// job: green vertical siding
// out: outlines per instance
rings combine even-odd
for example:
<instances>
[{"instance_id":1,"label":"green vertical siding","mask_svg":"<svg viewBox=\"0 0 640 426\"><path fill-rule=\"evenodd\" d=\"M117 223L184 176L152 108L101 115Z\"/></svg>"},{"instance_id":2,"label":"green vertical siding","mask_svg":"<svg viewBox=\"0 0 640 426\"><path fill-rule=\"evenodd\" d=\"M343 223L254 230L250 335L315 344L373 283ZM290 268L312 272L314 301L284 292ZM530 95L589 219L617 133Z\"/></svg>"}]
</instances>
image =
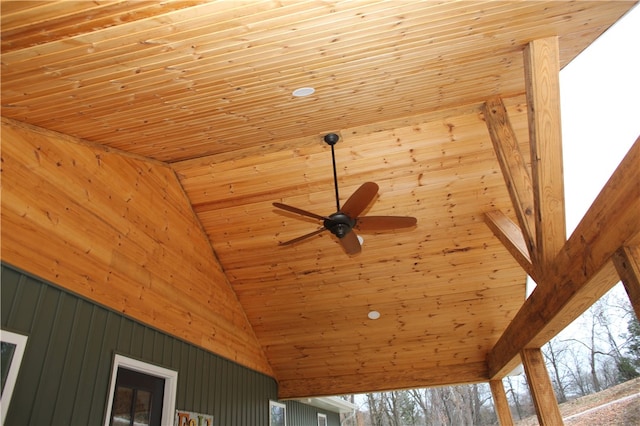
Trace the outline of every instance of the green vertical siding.
<instances>
[{"instance_id":1,"label":"green vertical siding","mask_svg":"<svg viewBox=\"0 0 640 426\"><path fill-rule=\"evenodd\" d=\"M5 266L2 270L2 328L29 335L27 348L6 423L25 425L97 425L103 423L113 357L117 353L178 371L178 385L176 407L184 410L213 414L217 424L240 425L253 425L266 424L268 417L268 401L277 397L277 385L273 379L243 367L182 341L163 334L123 316Z\"/></svg>"},{"instance_id":2,"label":"green vertical siding","mask_svg":"<svg viewBox=\"0 0 640 426\"><path fill-rule=\"evenodd\" d=\"M328 412L312 406L300 403L296 401L284 401L286 406L287 420L287 425L291 426L302 425L309 425L318 426L317 417L318 413L327 414L327 426L340 426L340 417L338 413Z\"/></svg>"},{"instance_id":3,"label":"green vertical siding","mask_svg":"<svg viewBox=\"0 0 640 426\"><path fill-rule=\"evenodd\" d=\"M1 303L0 310L2 329L28 335L28 342L5 424L12 425L103 425L113 358L116 353L178 371L177 409L214 415L215 425L242 425L251 426L268 425L269 411L269 400L277 400L277 383L271 378L139 323L126 317L3 264L1 272ZM316 426L318 409L293 401L287 401L288 426ZM329 425L339 426L339 417L336 413L326 412Z\"/></svg>"}]
</instances>

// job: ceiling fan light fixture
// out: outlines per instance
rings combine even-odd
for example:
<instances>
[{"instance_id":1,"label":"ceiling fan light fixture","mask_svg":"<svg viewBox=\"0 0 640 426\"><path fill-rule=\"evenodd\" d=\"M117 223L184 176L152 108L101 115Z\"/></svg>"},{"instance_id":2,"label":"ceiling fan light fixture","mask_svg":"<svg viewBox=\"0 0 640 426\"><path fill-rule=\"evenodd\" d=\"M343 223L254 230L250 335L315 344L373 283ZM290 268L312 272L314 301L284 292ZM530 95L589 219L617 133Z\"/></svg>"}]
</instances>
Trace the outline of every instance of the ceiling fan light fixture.
<instances>
[{"instance_id":1,"label":"ceiling fan light fixture","mask_svg":"<svg viewBox=\"0 0 640 426\"><path fill-rule=\"evenodd\" d=\"M311 95L315 93L315 89L312 87L303 87L301 88L295 89L291 94L295 97L305 97Z\"/></svg>"}]
</instances>

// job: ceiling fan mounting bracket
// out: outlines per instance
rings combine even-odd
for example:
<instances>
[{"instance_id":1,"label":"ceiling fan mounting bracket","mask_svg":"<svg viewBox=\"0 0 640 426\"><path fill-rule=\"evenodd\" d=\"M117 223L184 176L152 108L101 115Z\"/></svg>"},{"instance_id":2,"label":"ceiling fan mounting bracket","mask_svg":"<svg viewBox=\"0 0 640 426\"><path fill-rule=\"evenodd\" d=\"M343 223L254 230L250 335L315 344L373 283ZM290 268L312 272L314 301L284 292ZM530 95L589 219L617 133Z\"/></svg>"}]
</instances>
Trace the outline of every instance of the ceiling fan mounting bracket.
<instances>
[{"instance_id":1,"label":"ceiling fan mounting bracket","mask_svg":"<svg viewBox=\"0 0 640 426\"><path fill-rule=\"evenodd\" d=\"M335 145L338 141L339 140L339 136L337 134L333 133L329 133L324 136L324 142L331 146Z\"/></svg>"}]
</instances>

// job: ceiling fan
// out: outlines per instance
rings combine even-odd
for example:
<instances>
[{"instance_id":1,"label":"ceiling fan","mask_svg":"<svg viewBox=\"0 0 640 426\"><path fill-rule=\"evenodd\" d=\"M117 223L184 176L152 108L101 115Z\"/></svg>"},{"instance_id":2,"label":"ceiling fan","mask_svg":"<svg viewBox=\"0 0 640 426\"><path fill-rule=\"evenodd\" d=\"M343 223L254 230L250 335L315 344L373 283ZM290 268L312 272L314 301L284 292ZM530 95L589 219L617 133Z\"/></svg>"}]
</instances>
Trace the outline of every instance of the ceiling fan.
<instances>
[{"instance_id":1,"label":"ceiling fan","mask_svg":"<svg viewBox=\"0 0 640 426\"><path fill-rule=\"evenodd\" d=\"M362 231L379 231L413 227L417 222L417 218L402 216L359 216L373 200L378 191L378 184L371 182L365 182L349 197L341 208L339 198L334 145L339 141L339 135L330 133L324 136L324 142L331 146L336 204L336 212L328 216L323 216L298 208L274 201L273 206L283 210L322 221L322 227L312 232L284 242L280 242L279 245L290 245L301 241L328 230L337 237L341 245L347 254L354 255L361 252L361 244L353 228Z\"/></svg>"}]
</instances>

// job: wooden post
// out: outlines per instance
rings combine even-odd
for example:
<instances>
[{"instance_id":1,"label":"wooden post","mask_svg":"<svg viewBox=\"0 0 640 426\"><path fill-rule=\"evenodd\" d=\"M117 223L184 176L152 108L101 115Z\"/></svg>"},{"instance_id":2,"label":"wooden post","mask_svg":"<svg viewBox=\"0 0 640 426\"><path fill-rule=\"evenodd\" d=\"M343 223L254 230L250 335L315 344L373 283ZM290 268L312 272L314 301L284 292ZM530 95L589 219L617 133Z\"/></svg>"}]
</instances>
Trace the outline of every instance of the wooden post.
<instances>
[{"instance_id":1,"label":"wooden post","mask_svg":"<svg viewBox=\"0 0 640 426\"><path fill-rule=\"evenodd\" d=\"M613 261L619 276L623 283L637 318L640 319L640 245L633 247L623 247L616 251L613 256Z\"/></svg>"},{"instance_id":2,"label":"wooden post","mask_svg":"<svg viewBox=\"0 0 640 426\"><path fill-rule=\"evenodd\" d=\"M535 217L535 245L537 253L531 257L539 271L546 271L553 263L556 257L566 240L564 194L559 87L559 49L557 36L544 39L531 41L524 49L524 63L529 125ZM537 285L549 285L545 282Z\"/></svg>"},{"instance_id":3,"label":"wooden post","mask_svg":"<svg viewBox=\"0 0 640 426\"><path fill-rule=\"evenodd\" d=\"M493 398L495 410L499 420L499 424L502 426L513 426L513 420L504 388L502 380L492 380L489 382Z\"/></svg>"},{"instance_id":4,"label":"wooden post","mask_svg":"<svg viewBox=\"0 0 640 426\"><path fill-rule=\"evenodd\" d=\"M550 378L546 369L542 353L540 349L523 349L521 353L521 358L524 367L539 423L541 426L548 425L564 425L559 409Z\"/></svg>"}]
</instances>

